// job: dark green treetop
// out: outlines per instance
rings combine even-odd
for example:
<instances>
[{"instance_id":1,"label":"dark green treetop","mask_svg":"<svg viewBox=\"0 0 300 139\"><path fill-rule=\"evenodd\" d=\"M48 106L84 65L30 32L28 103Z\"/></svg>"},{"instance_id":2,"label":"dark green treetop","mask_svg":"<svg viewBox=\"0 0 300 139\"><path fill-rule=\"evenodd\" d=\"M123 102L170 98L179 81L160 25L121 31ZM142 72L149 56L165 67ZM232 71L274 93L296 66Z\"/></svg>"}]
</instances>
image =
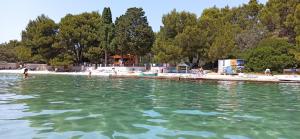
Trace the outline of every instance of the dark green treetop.
<instances>
[{"instance_id":1,"label":"dark green treetop","mask_svg":"<svg viewBox=\"0 0 300 139\"><path fill-rule=\"evenodd\" d=\"M51 19L45 15L41 15L36 18L36 19L29 22L26 28L22 33L22 43L27 47L31 49L33 60L39 62L43 62L48 63L50 59L54 57L55 55L54 56L52 45L54 44L58 29L58 25Z\"/></svg>"}]
</instances>

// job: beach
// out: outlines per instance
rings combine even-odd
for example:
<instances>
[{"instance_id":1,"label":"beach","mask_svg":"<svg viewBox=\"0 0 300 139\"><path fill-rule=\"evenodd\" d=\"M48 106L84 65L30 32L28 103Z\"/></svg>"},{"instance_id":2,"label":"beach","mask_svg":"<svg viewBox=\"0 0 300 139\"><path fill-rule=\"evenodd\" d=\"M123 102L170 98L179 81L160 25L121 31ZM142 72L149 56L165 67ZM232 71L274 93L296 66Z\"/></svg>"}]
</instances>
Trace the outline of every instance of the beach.
<instances>
[{"instance_id":1,"label":"beach","mask_svg":"<svg viewBox=\"0 0 300 139\"><path fill-rule=\"evenodd\" d=\"M91 72L91 76L97 76L119 78L145 78L162 79L183 80L208 80L229 81L241 81L262 82L275 82L273 83L280 82L300 82L299 80L300 76L298 75L277 75L269 76L261 74L245 74L245 73L237 75L222 75L215 73L210 73L202 75L195 74L189 73L158 73L157 76L140 76L140 72L116 72L114 73L100 72L96 70L92 70ZM89 76L89 71L79 72L64 72L44 71L29 71L29 74L54 75L74 75ZM24 70L0 70L0 73L13 74L22 74ZM291 79L296 79L294 80Z\"/></svg>"}]
</instances>

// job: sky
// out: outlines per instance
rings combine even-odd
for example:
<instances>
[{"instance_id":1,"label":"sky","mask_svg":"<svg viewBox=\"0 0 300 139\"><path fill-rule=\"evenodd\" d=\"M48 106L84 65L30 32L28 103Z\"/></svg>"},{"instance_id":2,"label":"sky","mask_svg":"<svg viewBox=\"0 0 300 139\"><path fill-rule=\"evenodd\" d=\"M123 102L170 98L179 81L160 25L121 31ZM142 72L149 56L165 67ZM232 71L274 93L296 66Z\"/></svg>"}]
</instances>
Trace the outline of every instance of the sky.
<instances>
[{"instance_id":1,"label":"sky","mask_svg":"<svg viewBox=\"0 0 300 139\"><path fill-rule=\"evenodd\" d=\"M221 8L227 5L231 7L238 6L248 2L250 0L0 0L0 43L8 42L10 40L15 40L13 39L21 40L21 33L25 28L29 21L30 20L34 20L38 15L44 14L58 23L62 17L69 13L74 14L79 14L83 12L99 11L101 14L104 7L110 7L112 12L113 20L117 17L125 13L127 8L134 7L139 7L143 8L145 12L149 22L155 32L159 31L160 27L162 24L161 20L163 15L168 13L175 8L178 11L185 11L192 12L200 16L203 10L210 7L216 6ZM260 0L259 2L264 4L268 0Z\"/></svg>"}]
</instances>

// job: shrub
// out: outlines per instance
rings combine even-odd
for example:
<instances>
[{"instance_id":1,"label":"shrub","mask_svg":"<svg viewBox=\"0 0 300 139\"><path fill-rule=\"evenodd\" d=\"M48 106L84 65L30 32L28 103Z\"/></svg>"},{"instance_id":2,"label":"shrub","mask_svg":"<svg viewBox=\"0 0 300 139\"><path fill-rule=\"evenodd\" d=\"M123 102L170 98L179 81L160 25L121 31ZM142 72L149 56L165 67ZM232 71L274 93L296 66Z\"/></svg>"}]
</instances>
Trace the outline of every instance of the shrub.
<instances>
[{"instance_id":1,"label":"shrub","mask_svg":"<svg viewBox=\"0 0 300 139\"><path fill-rule=\"evenodd\" d=\"M263 40L259 43L257 47L250 49L244 53L244 58L246 61L246 68L250 71L258 72L262 72L266 69L268 68L272 70L272 71L281 72L286 68L290 68L294 67L298 63L297 62L294 55L289 51L294 47L286 41L286 40L278 38L269 38L264 40Z\"/></svg>"}]
</instances>

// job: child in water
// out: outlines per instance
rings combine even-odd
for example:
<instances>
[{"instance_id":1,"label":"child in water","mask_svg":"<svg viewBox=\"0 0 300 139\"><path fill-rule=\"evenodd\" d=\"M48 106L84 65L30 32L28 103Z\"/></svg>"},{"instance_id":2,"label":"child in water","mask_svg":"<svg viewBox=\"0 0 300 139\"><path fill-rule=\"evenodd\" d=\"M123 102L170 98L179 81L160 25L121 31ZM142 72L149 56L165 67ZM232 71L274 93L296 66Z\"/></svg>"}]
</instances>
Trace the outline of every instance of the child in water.
<instances>
[{"instance_id":1,"label":"child in water","mask_svg":"<svg viewBox=\"0 0 300 139\"><path fill-rule=\"evenodd\" d=\"M24 74L24 78L28 78L28 69L26 67L24 70L23 76Z\"/></svg>"}]
</instances>

